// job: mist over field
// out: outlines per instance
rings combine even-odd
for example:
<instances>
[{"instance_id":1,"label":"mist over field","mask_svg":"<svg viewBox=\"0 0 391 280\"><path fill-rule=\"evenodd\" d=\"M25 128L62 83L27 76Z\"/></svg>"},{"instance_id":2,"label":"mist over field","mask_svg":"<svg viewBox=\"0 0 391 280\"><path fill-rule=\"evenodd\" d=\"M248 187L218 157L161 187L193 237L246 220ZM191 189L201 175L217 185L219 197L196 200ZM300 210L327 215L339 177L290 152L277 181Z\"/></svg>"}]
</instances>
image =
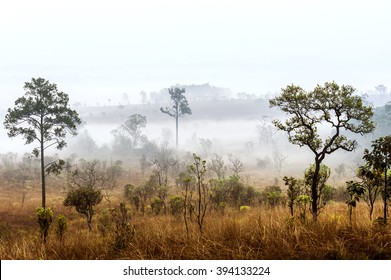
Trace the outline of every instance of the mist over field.
<instances>
[{"instance_id":1,"label":"mist over field","mask_svg":"<svg viewBox=\"0 0 391 280\"><path fill-rule=\"evenodd\" d=\"M12 0L0 5L0 259L100 259L192 259L284 260L297 259L391 259L391 225L388 211L391 195L390 171L391 167L391 22L389 1L231 0L222 1L194 0L92 1Z\"/></svg>"},{"instance_id":2,"label":"mist over field","mask_svg":"<svg viewBox=\"0 0 391 280\"><path fill-rule=\"evenodd\" d=\"M257 167L257 162L262 159L268 159L267 169L271 176L278 177L285 175L300 175L313 161L313 155L308 149L289 143L286 133L277 130L272 121L276 119L283 120L287 116L276 108L270 108L269 100L272 96L267 94L258 96L242 92L234 95L230 89L205 84L201 85L183 86L187 89L185 95L188 99L192 114L179 119L179 153L196 153L209 161L215 154L222 156L227 162L230 157L237 157L246 164L245 170L254 175L253 180L261 174L265 174L265 169ZM140 157L145 153L149 156L148 160L152 159L147 143L152 143L158 146L166 142L170 147L175 147L175 120L159 111L161 107L170 103L167 89L163 89L158 92L147 93L143 91L139 95L143 103L131 104L128 96L124 94L121 101L116 104L95 106L84 106L78 102L74 103L72 107L80 114L82 123L78 128L78 133L76 137L67 136L68 145L62 150L48 149L47 154L52 155L57 154L61 157L66 158L73 154L80 158L105 160L111 161L120 160L127 164L138 166ZM146 125L140 132L145 136L144 143L134 148L124 146L116 147L114 131L124 124L128 117L134 114L139 114L146 117ZM329 156L325 161L333 168L342 163L354 170L355 166L361 161L362 151L370 146L370 141L377 135L386 133L379 128L376 132L364 137L350 135L359 141L359 148L351 153L339 151ZM2 144L0 150L3 155L9 152L16 153L20 157L25 153L29 153L37 146L33 144L25 145L22 137L8 138L4 129L0 127ZM391 99L387 88L374 89L365 93L359 92L366 102L376 107L380 117L383 106ZM283 158L283 173L277 172L273 162L273 153L277 149ZM319 127L319 134L324 138L328 137L332 131L329 126L325 125ZM354 171L349 174L354 178ZM4 119L5 112L1 112Z\"/></svg>"}]
</instances>

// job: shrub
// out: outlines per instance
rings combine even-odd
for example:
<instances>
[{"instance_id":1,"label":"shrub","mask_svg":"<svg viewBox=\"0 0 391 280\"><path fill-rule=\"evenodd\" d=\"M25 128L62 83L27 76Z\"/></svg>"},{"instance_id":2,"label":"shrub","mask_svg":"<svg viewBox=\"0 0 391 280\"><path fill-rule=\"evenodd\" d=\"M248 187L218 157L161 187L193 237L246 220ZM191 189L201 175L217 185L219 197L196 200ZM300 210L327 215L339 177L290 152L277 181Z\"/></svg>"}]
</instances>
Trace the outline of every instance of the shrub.
<instances>
[{"instance_id":1,"label":"shrub","mask_svg":"<svg viewBox=\"0 0 391 280\"><path fill-rule=\"evenodd\" d=\"M224 213L226 207L226 203L223 201L224 202L220 202L218 205L218 210L219 210L221 214L225 214Z\"/></svg>"},{"instance_id":2,"label":"shrub","mask_svg":"<svg viewBox=\"0 0 391 280\"><path fill-rule=\"evenodd\" d=\"M119 207L113 210L113 219L115 223L115 228L114 232L115 236L113 245L113 249L118 252L119 251L126 248L133 237L134 235L134 228L131 226L130 221L130 215L128 214L128 210L126 207L125 203L120 203Z\"/></svg>"},{"instance_id":3,"label":"shrub","mask_svg":"<svg viewBox=\"0 0 391 280\"><path fill-rule=\"evenodd\" d=\"M281 188L278 186L267 186L263 192L262 193L262 200L269 206L273 208L283 203L283 197Z\"/></svg>"},{"instance_id":4,"label":"shrub","mask_svg":"<svg viewBox=\"0 0 391 280\"><path fill-rule=\"evenodd\" d=\"M41 235L42 237L45 244L46 242L50 226L52 222L53 213L51 209L50 208L46 208L40 207L41 208L36 208L36 213L38 221L40 228Z\"/></svg>"},{"instance_id":5,"label":"shrub","mask_svg":"<svg viewBox=\"0 0 391 280\"><path fill-rule=\"evenodd\" d=\"M100 203L103 197L100 190L96 190L92 188L88 187L80 187L69 191L64 201L64 206L74 206L77 212L86 215L87 224L90 230L92 230L92 218L94 215L94 206Z\"/></svg>"},{"instance_id":6,"label":"shrub","mask_svg":"<svg viewBox=\"0 0 391 280\"><path fill-rule=\"evenodd\" d=\"M65 233L67 229L67 219L64 215L60 214L59 214L56 219L57 225L56 233L60 241L63 241Z\"/></svg>"},{"instance_id":7,"label":"shrub","mask_svg":"<svg viewBox=\"0 0 391 280\"><path fill-rule=\"evenodd\" d=\"M108 235L111 231L112 223L112 219L111 215L110 210L109 208L103 208L100 212L98 218L98 229L100 233L104 236Z\"/></svg>"},{"instance_id":8,"label":"shrub","mask_svg":"<svg viewBox=\"0 0 391 280\"><path fill-rule=\"evenodd\" d=\"M299 208L299 216L301 221L304 222L306 221L307 211L309 213L312 200L312 199L310 196L306 195L300 195L296 198L296 202Z\"/></svg>"},{"instance_id":9,"label":"shrub","mask_svg":"<svg viewBox=\"0 0 391 280\"><path fill-rule=\"evenodd\" d=\"M251 209L251 207L249 206L243 205L245 206L240 206L240 212L242 213L246 213L250 211Z\"/></svg>"},{"instance_id":10,"label":"shrub","mask_svg":"<svg viewBox=\"0 0 391 280\"><path fill-rule=\"evenodd\" d=\"M183 212L184 204L184 200L182 197L178 196L174 196L172 197L171 197L169 202L171 211L172 216L173 215L178 215L182 213Z\"/></svg>"},{"instance_id":11,"label":"shrub","mask_svg":"<svg viewBox=\"0 0 391 280\"><path fill-rule=\"evenodd\" d=\"M288 206L290 210L291 216L292 217L294 217L294 206L296 198L300 195L300 185L298 180L293 177L289 177L289 179L286 175L283 179L285 183L286 186L288 186L287 192L288 202Z\"/></svg>"},{"instance_id":12,"label":"shrub","mask_svg":"<svg viewBox=\"0 0 391 280\"><path fill-rule=\"evenodd\" d=\"M158 197L154 197L151 202L151 205L152 211L155 215L159 215L161 211L163 204L163 200L162 200Z\"/></svg>"}]
</instances>

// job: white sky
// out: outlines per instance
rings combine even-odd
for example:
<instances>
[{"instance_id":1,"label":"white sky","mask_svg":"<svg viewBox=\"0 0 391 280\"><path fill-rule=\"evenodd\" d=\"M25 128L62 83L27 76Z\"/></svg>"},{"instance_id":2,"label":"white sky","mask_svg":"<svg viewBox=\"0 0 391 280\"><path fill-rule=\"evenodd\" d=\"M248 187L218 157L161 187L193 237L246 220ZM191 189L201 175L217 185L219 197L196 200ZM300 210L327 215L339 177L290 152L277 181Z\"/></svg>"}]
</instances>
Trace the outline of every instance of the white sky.
<instances>
[{"instance_id":1,"label":"white sky","mask_svg":"<svg viewBox=\"0 0 391 280\"><path fill-rule=\"evenodd\" d=\"M177 84L194 84L209 83L214 86L229 87L236 93L240 91L258 94L278 91L292 82L310 90L317 84L334 80L340 83L350 84L361 90L368 90L379 84L391 87L391 1L283 0L256 1L244 0L233 1L191 0L139 0L135 1L63 0L0 0L0 109L12 107L15 99L24 94L23 83L34 77L43 77L58 85L59 89L69 94L72 102L78 101L93 105L111 100L120 101L122 94L127 93L138 103L140 90L154 91Z\"/></svg>"}]
</instances>

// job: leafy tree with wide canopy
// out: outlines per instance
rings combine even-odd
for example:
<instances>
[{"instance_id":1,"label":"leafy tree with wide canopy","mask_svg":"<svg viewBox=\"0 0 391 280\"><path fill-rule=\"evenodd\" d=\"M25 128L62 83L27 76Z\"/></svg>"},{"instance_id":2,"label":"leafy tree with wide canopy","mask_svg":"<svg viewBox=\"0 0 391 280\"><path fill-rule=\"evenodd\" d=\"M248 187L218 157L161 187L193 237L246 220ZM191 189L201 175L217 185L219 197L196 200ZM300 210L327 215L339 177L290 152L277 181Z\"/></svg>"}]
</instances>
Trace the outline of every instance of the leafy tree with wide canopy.
<instances>
[{"instance_id":1,"label":"leafy tree with wide canopy","mask_svg":"<svg viewBox=\"0 0 391 280\"><path fill-rule=\"evenodd\" d=\"M373 114L372 108L368 106L364 106L361 97L353 95L355 90L352 86L346 85L340 86L334 82L327 82L323 85L317 85L313 91L307 92L299 86L290 85L283 89L280 95L270 100L269 99L270 107L278 107L290 117L284 121L278 120L273 121L274 125L279 129L288 133L288 138L291 143L301 147L306 146L311 150L315 157L314 167L314 171L312 179L311 190L312 205L311 206L313 221L317 222L318 208L317 204L319 193L318 194L319 174L322 162L326 156L338 150L353 151L358 145L356 140L349 139L345 132L356 133L362 135L372 132L375 128L371 118ZM319 131L321 125L330 127L331 134L327 138L322 138Z\"/></svg>"},{"instance_id":2,"label":"leafy tree with wide canopy","mask_svg":"<svg viewBox=\"0 0 391 280\"><path fill-rule=\"evenodd\" d=\"M32 78L31 82L26 82L24 86L25 94L16 100L14 108L9 108L5 117L4 125L10 138L20 135L24 136L25 144L29 144L34 142L38 142L40 146L33 149L33 155L41 158L42 207L45 208L46 204L45 183L45 177L50 173L58 173L64 164L64 161L45 163L44 153L47 148L54 146L60 150L65 147L67 143L64 139L67 133L74 135L78 134L76 125L82 123L77 112L69 108L69 98L67 94L58 90L56 84L49 83L49 81L42 78Z\"/></svg>"}]
</instances>

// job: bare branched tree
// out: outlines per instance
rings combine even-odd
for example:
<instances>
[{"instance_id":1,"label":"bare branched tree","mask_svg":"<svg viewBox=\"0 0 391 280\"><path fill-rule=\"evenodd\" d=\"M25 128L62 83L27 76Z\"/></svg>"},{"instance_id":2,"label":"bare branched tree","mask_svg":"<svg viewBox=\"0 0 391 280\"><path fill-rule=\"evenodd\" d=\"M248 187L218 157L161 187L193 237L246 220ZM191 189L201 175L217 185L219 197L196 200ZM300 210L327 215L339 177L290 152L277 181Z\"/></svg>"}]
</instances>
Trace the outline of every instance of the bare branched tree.
<instances>
[{"instance_id":1,"label":"bare branched tree","mask_svg":"<svg viewBox=\"0 0 391 280\"><path fill-rule=\"evenodd\" d=\"M214 154L214 156L211 160L208 165L209 170L215 172L219 180L222 179L224 179L226 168L224 161L220 155Z\"/></svg>"},{"instance_id":2,"label":"bare branched tree","mask_svg":"<svg viewBox=\"0 0 391 280\"><path fill-rule=\"evenodd\" d=\"M274 147L273 150L273 159L276 170L277 168L278 174L281 174L281 171L285 161L286 161L287 157L287 156L282 153L277 147Z\"/></svg>"},{"instance_id":3,"label":"bare branched tree","mask_svg":"<svg viewBox=\"0 0 391 280\"><path fill-rule=\"evenodd\" d=\"M80 160L79 164L73 172L72 170L72 178L71 176L72 183L78 187L86 187L94 189L101 189L108 180L106 174L102 171L101 164L98 160L88 161Z\"/></svg>"},{"instance_id":4,"label":"bare branched tree","mask_svg":"<svg viewBox=\"0 0 391 280\"><path fill-rule=\"evenodd\" d=\"M152 164L157 168L153 171L157 175L158 181L158 190L157 190L159 198L163 201L164 213L166 213L167 207L167 197L169 185L168 184L168 175L171 168L177 164L177 160L174 156L174 150L169 146L167 142L164 142L154 154L151 160Z\"/></svg>"},{"instance_id":5,"label":"bare branched tree","mask_svg":"<svg viewBox=\"0 0 391 280\"><path fill-rule=\"evenodd\" d=\"M229 160L231 164L230 169L233 171L234 175L238 175L239 173L244 171L245 165L238 157L233 157L232 154L229 158Z\"/></svg>"},{"instance_id":6,"label":"bare branched tree","mask_svg":"<svg viewBox=\"0 0 391 280\"><path fill-rule=\"evenodd\" d=\"M189 168L189 172L195 176L196 182L196 191L197 193L195 215L197 218L197 222L199 229L200 234L201 238L203 234L203 229L205 214L206 216L207 209L212 197L211 197L207 183L204 183L204 179L206 171L206 161L201 159L198 155L193 154L194 162Z\"/></svg>"}]
</instances>

